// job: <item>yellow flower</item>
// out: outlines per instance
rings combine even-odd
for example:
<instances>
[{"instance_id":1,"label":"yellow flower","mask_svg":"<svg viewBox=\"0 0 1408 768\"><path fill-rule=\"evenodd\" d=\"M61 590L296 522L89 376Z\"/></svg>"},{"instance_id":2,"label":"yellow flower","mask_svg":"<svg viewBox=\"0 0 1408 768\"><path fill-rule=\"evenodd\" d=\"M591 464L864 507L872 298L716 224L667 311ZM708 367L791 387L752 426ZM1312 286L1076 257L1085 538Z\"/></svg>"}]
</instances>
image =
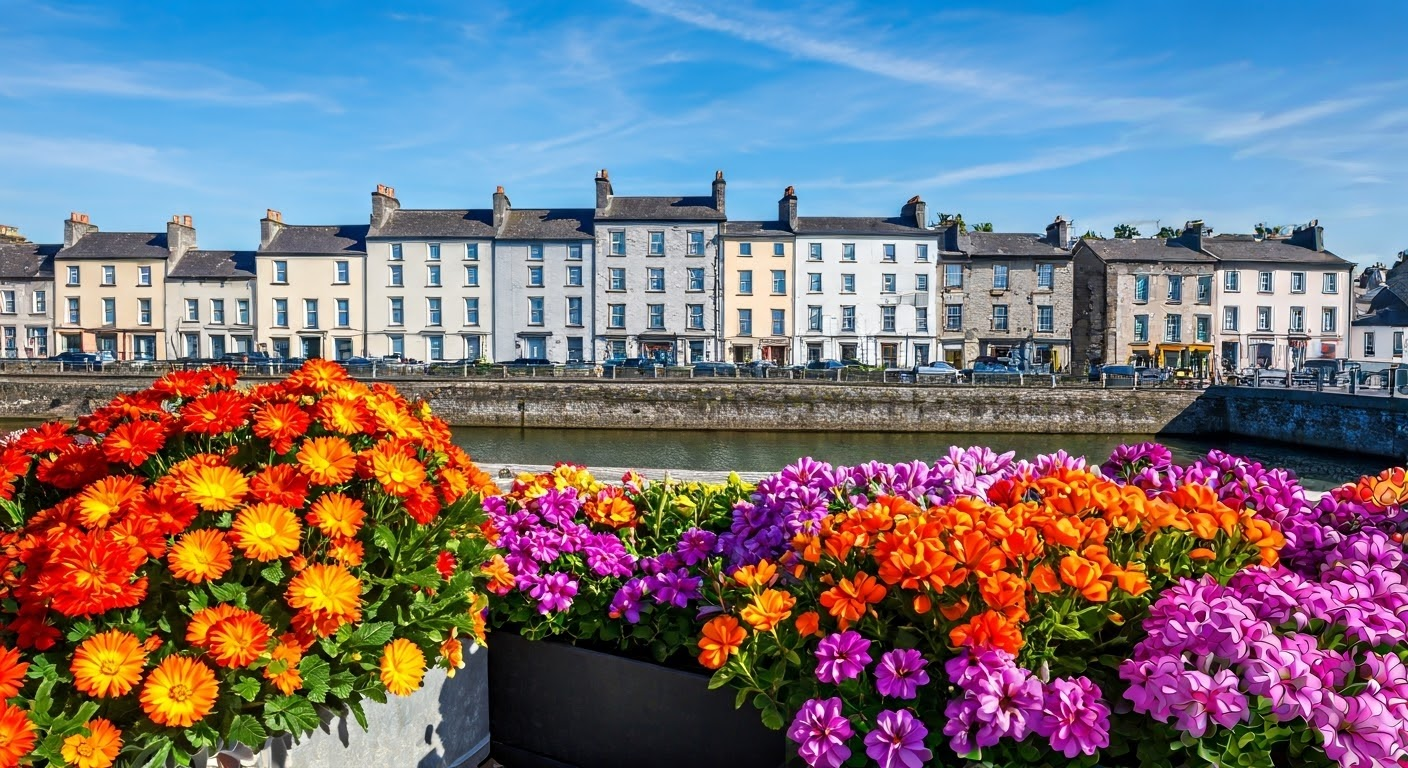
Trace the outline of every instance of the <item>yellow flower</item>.
<instances>
[{"instance_id":1,"label":"yellow flower","mask_svg":"<svg viewBox=\"0 0 1408 768\"><path fill-rule=\"evenodd\" d=\"M140 680L146 657L140 644L135 636L120 630L111 630L85 639L75 651L70 670L74 677L74 684L81 692L97 698L122 696L129 692Z\"/></svg>"},{"instance_id":2,"label":"yellow flower","mask_svg":"<svg viewBox=\"0 0 1408 768\"><path fill-rule=\"evenodd\" d=\"M354 537L361 528L366 515L361 501L353 499L341 493L329 493L318 498L311 507L307 516L308 522L316 527L327 537Z\"/></svg>"},{"instance_id":3,"label":"yellow flower","mask_svg":"<svg viewBox=\"0 0 1408 768\"><path fill-rule=\"evenodd\" d=\"M350 480L356 470L356 457L347 441L339 436L311 438L305 441L297 454L297 459L300 469L313 483L321 485L336 485Z\"/></svg>"},{"instance_id":4,"label":"yellow flower","mask_svg":"<svg viewBox=\"0 0 1408 768\"><path fill-rule=\"evenodd\" d=\"M234 523L231 534L247 558L263 562L267 562L291 556L298 548L300 542L301 526L296 515L286 507L276 504L260 503L241 510Z\"/></svg>"},{"instance_id":5,"label":"yellow flower","mask_svg":"<svg viewBox=\"0 0 1408 768\"><path fill-rule=\"evenodd\" d=\"M61 754L65 762L74 768L108 768L112 766L122 746L121 733L109 720L97 718L86 724L87 735L75 734L66 738L62 745Z\"/></svg>"},{"instance_id":6,"label":"yellow flower","mask_svg":"<svg viewBox=\"0 0 1408 768\"><path fill-rule=\"evenodd\" d=\"M405 638L398 638L385 646L380 664L382 682L390 693L400 696L408 696L420 687L425 670L425 657L420 648Z\"/></svg>"},{"instance_id":7,"label":"yellow flower","mask_svg":"<svg viewBox=\"0 0 1408 768\"><path fill-rule=\"evenodd\" d=\"M370 454L372 474L388 493L398 496L405 496L421 485L426 479L425 467L417 460L394 447L374 449Z\"/></svg>"},{"instance_id":8,"label":"yellow flower","mask_svg":"<svg viewBox=\"0 0 1408 768\"><path fill-rule=\"evenodd\" d=\"M212 709L218 694L218 685L213 671L199 660L178 656L169 656L150 673L139 698L143 710L154 723L173 727L186 728L203 719Z\"/></svg>"},{"instance_id":9,"label":"yellow flower","mask_svg":"<svg viewBox=\"0 0 1408 768\"><path fill-rule=\"evenodd\" d=\"M231 557L232 551L223 532L213 529L200 529L184 533L168 554L168 562L173 575L183 580L194 583L219 579L232 566Z\"/></svg>"},{"instance_id":10,"label":"yellow flower","mask_svg":"<svg viewBox=\"0 0 1408 768\"><path fill-rule=\"evenodd\" d=\"M182 480L182 492L187 499L207 511L225 511L234 509L242 503L248 491L248 480L238 471L228 466L220 465L194 467Z\"/></svg>"},{"instance_id":11,"label":"yellow flower","mask_svg":"<svg viewBox=\"0 0 1408 768\"><path fill-rule=\"evenodd\" d=\"M286 595L289 605L295 609L306 609L322 617L338 617L353 621L360 620L360 604L361 582L341 566L320 564L310 566L298 574L289 585Z\"/></svg>"}]
</instances>

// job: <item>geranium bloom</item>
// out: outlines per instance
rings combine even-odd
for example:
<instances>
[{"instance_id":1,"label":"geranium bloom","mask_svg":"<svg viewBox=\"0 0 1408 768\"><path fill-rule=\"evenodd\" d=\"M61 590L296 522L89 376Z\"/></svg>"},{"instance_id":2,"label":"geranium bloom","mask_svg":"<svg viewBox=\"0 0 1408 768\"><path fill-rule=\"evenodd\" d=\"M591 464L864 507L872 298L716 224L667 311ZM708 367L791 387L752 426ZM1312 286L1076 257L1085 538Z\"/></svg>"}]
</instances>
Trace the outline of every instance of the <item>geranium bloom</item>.
<instances>
[{"instance_id":1,"label":"geranium bloom","mask_svg":"<svg viewBox=\"0 0 1408 768\"><path fill-rule=\"evenodd\" d=\"M241 668L249 666L265 651L272 634L270 629L256 613L246 612L220 621L211 628L207 636L209 656L220 666L228 668Z\"/></svg>"},{"instance_id":2,"label":"geranium bloom","mask_svg":"<svg viewBox=\"0 0 1408 768\"><path fill-rule=\"evenodd\" d=\"M380 679L390 693L400 696L408 696L420 687L426 667L424 654L420 648L405 638L398 638L385 646L380 663Z\"/></svg>"},{"instance_id":3,"label":"geranium bloom","mask_svg":"<svg viewBox=\"0 0 1408 768\"><path fill-rule=\"evenodd\" d=\"M929 677L925 668L928 663L917 649L896 649L883 654L875 670L877 691L884 696L907 700L916 698L918 687L929 683Z\"/></svg>"},{"instance_id":4,"label":"geranium bloom","mask_svg":"<svg viewBox=\"0 0 1408 768\"><path fill-rule=\"evenodd\" d=\"M821 594L820 602L838 622L839 628L844 629L851 623L859 620L869 609L870 604L878 603L886 595L886 588L874 578L861 571L852 579L842 579L834 586Z\"/></svg>"},{"instance_id":5,"label":"geranium bloom","mask_svg":"<svg viewBox=\"0 0 1408 768\"><path fill-rule=\"evenodd\" d=\"M700 650L699 663L709 669L718 669L726 663L729 656L737 653L740 646L746 638L746 632L734 617L726 614L714 618L704 625L701 638L696 642Z\"/></svg>"},{"instance_id":6,"label":"geranium bloom","mask_svg":"<svg viewBox=\"0 0 1408 768\"><path fill-rule=\"evenodd\" d=\"M143 419L120 424L113 428L102 440L102 451L109 461L136 467L142 464L165 445L167 430L163 425L155 421Z\"/></svg>"},{"instance_id":7,"label":"geranium bloom","mask_svg":"<svg viewBox=\"0 0 1408 768\"><path fill-rule=\"evenodd\" d=\"M356 457L347 441L339 436L310 438L304 442L297 455L297 459L300 469L315 485L337 485L350 480L356 469Z\"/></svg>"},{"instance_id":8,"label":"geranium bloom","mask_svg":"<svg viewBox=\"0 0 1408 768\"><path fill-rule=\"evenodd\" d=\"M850 758L851 750L846 743L854 734L850 721L842 714L842 702L840 698L833 697L823 700L812 699L804 703L797 713L787 733L788 738L799 745L798 754L811 768L838 768Z\"/></svg>"},{"instance_id":9,"label":"geranium bloom","mask_svg":"<svg viewBox=\"0 0 1408 768\"><path fill-rule=\"evenodd\" d=\"M384 450L378 449L371 452L371 469L372 475L388 493L397 496L406 496L421 485L426 479L425 467L413 457L395 449Z\"/></svg>"},{"instance_id":10,"label":"geranium bloom","mask_svg":"<svg viewBox=\"0 0 1408 768\"><path fill-rule=\"evenodd\" d=\"M923 746L928 729L908 710L886 711L877 714L875 728L865 736L866 754L882 768L922 768L932 757L932 751Z\"/></svg>"},{"instance_id":11,"label":"geranium bloom","mask_svg":"<svg viewBox=\"0 0 1408 768\"><path fill-rule=\"evenodd\" d=\"M30 721L25 710L4 702L0 702L0 766L18 766L22 758L30 753L36 743L36 735L33 725Z\"/></svg>"},{"instance_id":12,"label":"geranium bloom","mask_svg":"<svg viewBox=\"0 0 1408 768\"><path fill-rule=\"evenodd\" d=\"M954 628L949 634L952 645L977 649L994 648L1015 655L1025 642L1019 628L1000 613L989 610L972 618L968 623Z\"/></svg>"},{"instance_id":13,"label":"geranium bloom","mask_svg":"<svg viewBox=\"0 0 1408 768\"><path fill-rule=\"evenodd\" d=\"M231 535L246 557L257 561L266 562L291 556L297 550L301 540L301 527L297 517L287 507L265 503L260 503L246 508L239 513L234 522Z\"/></svg>"},{"instance_id":14,"label":"geranium bloom","mask_svg":"<svg viewBox=\"0 0 1408 768\"><path fill-rule=\"evenodd\" d=\"M146 659L146 654L135 636L120 630L111 630L88 638L75 650L70 667L75 687L84 693L99 698L124 696L140 681Z\"/></svg>"},{"instance_id":15,"label":"geranium bloom","mask_svg":"<svg viewBox=\"0 0 1408 768\"><path fill-rule=\"evenodd\" d=\"M167 557L172 573L178 578L194 583L220 579L232 565L232 550L223 532L215 529L201 529L188 532L182 536L169 552Z\"/></svg>"},{"instance_id":16,"label":"geranium bloom","mask_svg":"<svg viewBox=\"0 0 1408 768\"><path fill-rule=\"evenodd\" d=\"M365 516L365 510L362 501L352 498L340 493L330 493L319 496L309 510L307 517L308 522L316 527L325 535L329 537L341 536L346 537L355 536L361 529Z\"/></svg>"},{"instance_id":17,"label":"geranium bloom","mask_svg":"<svg viewBox=\"0 0 1408 768\"><path fill-rule=\"evenodd\" d=\"M790 617L792 608L796 601L792 595L784 591L769 588L755 597L753 601L742 609L739 615L757 631L770 632L780 623Z\"/></svg>"},{"instance_id":18,"label":"geranium bloom","mask_svg":"<svg viewBox=\"0 0 1408 768\"><path fill-rule=\"evenodd\" d=\"M872 660L868 652L871 642L854 631L845 631L823 638L814 652L818 662L815 674L818 680L826 683L837 684L857 677Z\"/></svg>"},{"instance_id":19,"label":"geranium bloom","mask_svg":"<svg viewBox=\"0 0 1408 768\"><path fill-rule=\"evenodd\" d=\"M1235 673L1230 670L1224 669L1211 676L1197 670L1187 670L1177 680L1181 701L1171 708L1177 716L1176 727L1195 737L1201 737L1207 733L1212 722L1226 728L1233 728L1248 716L1248 702L1246 697L1239 689L1239 682Z\"/></svg>"},{"instance_id":20,"label":"geranium bloom","mask_svg":"<svg viewBox=\"0 0 1408 768\"><path fill-rule=\"evenodd\" d=\"M244 475L231 467L224 465L207 465L195 467L182 480L182 492L187 499L205 511L225 511L234 509L242 503L248 492L248 482Z\"/></svg>"},{"instance_id":21,"label":"geranium bloom","mask_svg":"<svg viewBox=\"0 0 1408 768\"><path fill-rule=\"evenodd\" d=\"M310 565L294 577L287 590L286 597L289 605L295 609L306 609L323 617L333 617L347 621L360 621L361 582L340 565Z\"/></svg>"},{"instance_id":22,"label":"geranium bloom","mask_svg":"<svg viewBox=\"0 0 1408 768\"><path fill-rule=\"evenodd\" d=\"M186 728L201 720L210 712L218 695L218 686L213 671L199 660L174 655L166 658L149 674L140 696L142 709L154 723L173 727Z\"/></svg>"},{"instance_id":23,"label":"geranium bloom","mask_svg":"<svg viewBox=\"0 0 1408 768\"><path fill-rule=\"evenodd\" d=\"M88 735L74 734L65 739L61 748L62 757L72 768L108 768L112 766L122 746L121 733L111 722L103 718L95 718L85 725Z\"/></svg>"},{"instance_id":24,"label":"geranium bloom","mask_svg":"<svg viewBox=\"0 0 1408 768\"><path fill-rule=\"evenodd\" d=\"M1080 754L1092 755L1109 745L1109 709L1100 699L1100 690L1087 678L1082 677L1075 680L1053 679L1046 691L1042 714L1036 723L1035 733L1048 739L1052 749L1062 752L1069 760Z\"/></svg>"},{"instance_id":25,"label":"geranium bloom","mask_svg":"<svg viewBox=\"0 0 1408 768\"><path fill-rule=\"evenodd\" d=\"M302 648L292 634L284 634L272 649L270 661L261 674L285 695L290 695L303 686L299 666L302 656Z\"/></svg>"}]
</instances>

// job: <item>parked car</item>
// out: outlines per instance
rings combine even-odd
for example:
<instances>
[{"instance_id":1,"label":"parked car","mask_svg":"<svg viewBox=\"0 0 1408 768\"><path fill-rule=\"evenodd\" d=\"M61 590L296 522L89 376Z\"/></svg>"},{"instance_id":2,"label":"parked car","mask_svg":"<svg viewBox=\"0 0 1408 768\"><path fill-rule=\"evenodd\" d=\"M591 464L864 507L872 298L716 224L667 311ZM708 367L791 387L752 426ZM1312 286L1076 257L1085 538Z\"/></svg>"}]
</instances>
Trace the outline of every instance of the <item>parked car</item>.
<instances>
[{"instance_id":1,"label":"parked car","mask_svg":"<svg viewBox=\"0 0 1408 768\"><path fill-rule=\"evenodd\" d=\"M965 380L974 381L975 377L1012 376L1019 375L1023 372L1012 366L996 362L987 362L980 359L970 368L961 369L960 374Z\"/></svg>"},{"instance_id":2,"label":"parked car","mask_svg":"<svg viewBox=\"0 0 1408 768\"><path fill-rule=\"evenodd\" d=\"M464 358L454 360L443 360L430 362L427 367L428 372L462 372L467 368L472 369L477 367L480 363L479 359Z\"/></svg>"},{"instance_id":3,"label":"parked car","mask_svg":"<svg viewBox=\"0 0 1408 768\"><path fill-rule=\"evenodd\" d=\"M604 367L645 371L652 370L664 366L664 364L651 358L635 357L621 359L617 362L609 361Z\"/></svg>"},{"instance_id":4,"label":"parked car","mask_svg":"<svg viewBox=\"0 0 1408 768\"><path fill-rule=\"evenodd\" d=\"M1361 371L1361 364L1339 358L1337 359L1318 359L1305 361L1302 365L1302 371L1316 376L1327 386L1339 387L1346 386Z\"/></svg>"},{"instance_id":5,"label":"parked car","mask_svg":"<svg viewBox=\"0 0 1408 768\"><path fill-rule=\"evenodd\" d=\"M1238 373L1229 377L1229 383L1251 386L1285 386L1290 373L1287 369L1277 368L1265 368L1256 367L1243 369Z\"/></svg>"},{"instance_id":6,"label":"parked car","mask_svg":"<svg viewBox=\"0 0 1408 768\"><path fill-rule=\"evenodd\" d=\"M927 380L934 380L956 382L962 373L948 362L935 361L917 366L913 370L913 374L916 380L921 383Z\"/></svg>"},{"instance_id":7,"label":"parked car","mask_svg":"<svg viewBox=\"0 0 1408 768\"><path fill-rule=\"evenodd\" d=\"M111 360L105 360L99 353L81 352L69 350L50 357L47 361L58 363L61 371L81 371L102 370Z\"/></svg>"},{"instance_id":8,"label":"parked car","mask_svg":"<svg viewBox=\"0 0 1408 768\"><path fill-rule=\"evenodd\" d=\"M1101 366L1100 375L1107 381L1119 383L1123 380L1128 380L1132 383L1145 384L1158 383L1166 379L1160 370L1151 368L1138 367L1131 365L1112 364Z\"/></svg>"},{"instance_id":9,"label":"parked car","mask_svg":"<svg viewBox=\"0 0 1408 768\"><path fill-rule=\"evenodd\" d=\"M261 372L273 371L280 361L265 353L259 352L235 352L223 355L220 359L220 363L237 369Z\"/></svg>"},{"instance_id":10,"label":"parked car","mask_svg":"<svg viewBox=\"0 0 1408 768\"><path fill-rule=\"evenodd\" d=\"M508 367L551 367L555 365L550 359L544 358L531 358L521 357L502 364Z\"/></svg>"},{"instance_id":11,"label":"parked car","mask_svg":"<svg viewBox=\"0 0 1408 768\"><path fill-rule=\"evenodd\" d=\"M764 378L768 376L770 371L778 370L778 364L769 360L754 360L739 365L739 369L742 374L757 377Z\"/></svg>"},{"instance_id":12,"label":"parked car","mask_svg":"<svg viewBox=\"0 0 1408 768\"><path fill-rule=\"evenodd\" d=\"M693 364L692 371L695 377L707 376L716 377L720 376L729 377L736 377L738 373L738 366L732 363L718 361L716 362L701 362Z\"/></svg>"},{"instance_id":13,"label":"parked car","mask_svg":"<svg viewBox=\"0 0 1408 768\"><path fill-rule=\"evenodd\" d=\"M847 365L841 361L830 359L824 360L816 360L810 361L805 365L806 370L816 371L819 370L835 370L847 367Z\"/></svg>"}]
</instances>

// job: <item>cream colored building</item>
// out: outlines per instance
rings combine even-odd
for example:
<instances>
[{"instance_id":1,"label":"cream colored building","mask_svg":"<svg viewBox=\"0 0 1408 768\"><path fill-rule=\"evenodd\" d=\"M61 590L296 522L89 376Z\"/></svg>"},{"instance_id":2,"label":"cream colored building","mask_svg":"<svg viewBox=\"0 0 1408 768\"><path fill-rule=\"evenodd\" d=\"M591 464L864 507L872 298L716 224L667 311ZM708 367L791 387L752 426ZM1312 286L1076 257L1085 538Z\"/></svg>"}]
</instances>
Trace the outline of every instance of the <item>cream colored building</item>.
<instances>
[{"instance_id":1,"label":"cream colored building","mask_svg":"<svg viewBox=\"0 0 1408 768\"><path fill-rule=\"evenodd\" d=\"M278 357L345 359L366 354L365 303L367 225L286 225L280 212L270 209L261 223L261 245L256 256L255 311L257 350Z\"/></svg>"},{"instance_id":2,"label":"cream colored building","mask_svg":"<svg viewBox=\"0 0 1408 768\"><path fill-rule=\"evenodd\" d=\"M255 351L255 253L251 251L223 251L192 249L168 271L167 286L166 326L168 343L167 356L173 359L217 359L228 353L247 353Z\"/></svg>"},{"instance_id":3,"label":"cream colored building","mask_svg":"<svg viewBox=\"0 0 1408 768\"><path fill-rule=\"evenodd\" d=\"M792 187L788 187L779 203L779 221L727 221L722 226L723 278L719 288L724 342L724 359L737 363L764 360L780 365L790 365L794 317L792 292L795 288L793 271L795 236L791 228L796 222L796 197Z\"/></svg>"}]
</instances>

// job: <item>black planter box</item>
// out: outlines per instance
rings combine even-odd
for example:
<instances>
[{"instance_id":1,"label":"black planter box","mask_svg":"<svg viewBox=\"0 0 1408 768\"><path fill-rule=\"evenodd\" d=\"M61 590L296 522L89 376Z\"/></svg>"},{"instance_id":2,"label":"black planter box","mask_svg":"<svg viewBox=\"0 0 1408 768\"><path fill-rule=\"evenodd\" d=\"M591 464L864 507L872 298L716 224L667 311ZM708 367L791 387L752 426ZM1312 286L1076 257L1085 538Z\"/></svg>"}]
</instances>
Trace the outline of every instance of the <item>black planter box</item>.
<instances>
[{"instance_id":1,"label":"black planter box","mask_svg":"<svg viewBox=\"0 0 1408 768\"><path fill-rule=\"evenodd\" d=\"M708 690L708 675L686 672L552 641L528 641L515 634L500 631L489 636L489 670L490 730L495 758L509 768L771 768L784 764L784 733L765 729L752 705L735 710L732 687Z\"/></svg>"}]
</instances>

